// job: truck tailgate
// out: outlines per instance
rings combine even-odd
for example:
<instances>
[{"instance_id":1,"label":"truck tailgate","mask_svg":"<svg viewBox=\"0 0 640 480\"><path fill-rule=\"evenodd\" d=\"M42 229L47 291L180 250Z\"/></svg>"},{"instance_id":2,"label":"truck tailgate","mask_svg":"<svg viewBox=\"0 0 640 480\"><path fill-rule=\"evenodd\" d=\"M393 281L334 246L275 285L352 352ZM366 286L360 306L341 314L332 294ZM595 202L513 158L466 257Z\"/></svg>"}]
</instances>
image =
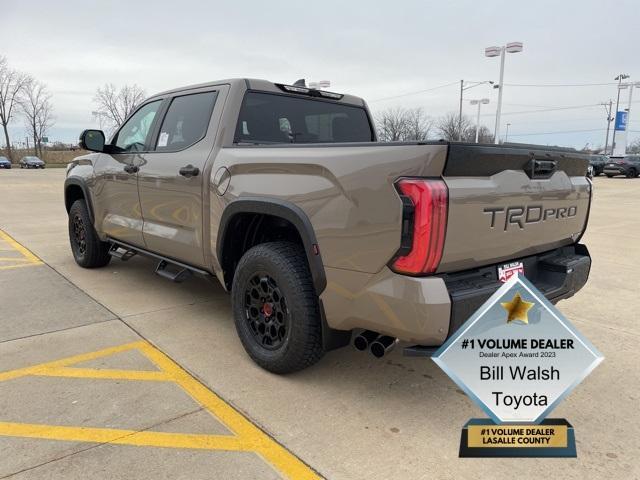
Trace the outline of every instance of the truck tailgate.
<instances>
[{"instance_id":1,"label":"truck tailgate","mask_svg":"<svg viewBox=\"0 0 640 480\"><path fill-rule=\"evenodd\" d=\"M438 272L449 272L469 269L527 256L575 243L585 229L591 197L591 184L586 177L588 162L586 156L571 151L528 146L496 146L450 144L443 176L449 191L449 203L445 244Z\"/></svg>"}]
</instances>

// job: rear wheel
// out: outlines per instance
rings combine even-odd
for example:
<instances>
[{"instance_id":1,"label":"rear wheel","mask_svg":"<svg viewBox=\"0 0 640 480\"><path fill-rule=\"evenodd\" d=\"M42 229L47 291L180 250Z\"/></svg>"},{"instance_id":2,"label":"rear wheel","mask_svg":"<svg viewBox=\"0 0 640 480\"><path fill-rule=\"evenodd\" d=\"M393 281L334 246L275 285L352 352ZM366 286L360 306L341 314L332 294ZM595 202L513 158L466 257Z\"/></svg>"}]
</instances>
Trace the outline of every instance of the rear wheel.
<instances>
[{"instance_id":1,"label":"rear wheel","mask_svg":"<svg viewBox=\"0 0 640 480\"><path fill-rule=\"evenodd\" d=\"M606 174L606 175L608 178L612 178L614 176L611 174Z\"/></svg>"},{"instance_id":2,"label":"rear wheel","mask_svg":"<svg viewBox=\"0 0 640 480\"><path fill-rule=\"evenodd\" d=\"M274 373L284 374L300 370L315 364L324 354L321 338L321 328L319 304L303 249L296 244L288 242L271 242L258 245L248 250L240 260L234 276L232 288L232 301L235 325L241 341L248 355L261 367Z\"/></svg>"},{"instance_id":3,"label":"rear wheel","mask_svg":"<svg viewBox=\"0 0 640 480\"><path fill-rule=\"evenodd\" d=\"M68 224L70 244L76 263L80 266L86 268L96 268L106 266L109 262L111 258L109 254L109 244L100 240L91 222L89 215L87 206L85 200L79 199L74 202L70 209L69 214Z\"/></svg>"},{"instance_id":4,"label":"rear wheel","mask_svg":"<svg viewBox=\"0 0 640 480\"><path fill-rule=\"evenodd\" d=\"M635 170L637 169L631 168L630 168L627 173L627 178L636 178L638 175L638 171Z\"/></svg>"}]
</instances>

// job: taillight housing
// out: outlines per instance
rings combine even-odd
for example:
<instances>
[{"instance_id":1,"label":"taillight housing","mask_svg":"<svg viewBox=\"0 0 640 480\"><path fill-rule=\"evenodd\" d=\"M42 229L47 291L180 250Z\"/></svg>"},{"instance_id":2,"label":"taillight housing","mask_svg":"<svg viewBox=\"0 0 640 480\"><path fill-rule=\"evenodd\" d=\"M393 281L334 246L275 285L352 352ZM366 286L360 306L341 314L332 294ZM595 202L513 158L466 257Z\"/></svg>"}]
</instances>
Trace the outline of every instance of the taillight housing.
<instances>
[{"instance_id":1,"label":"taillight housing","mask_svg":"<svg viewBox=\"0 0 640 480\"><path fill-rule=\"evenodd\" d=\"M403 201L403 218L401 247L396 257L392 262L391 269L398 273L413 275L433 274L437 269L441 259L444 246L448 207L448 190L444 181L439 179L411 178L403 178L395 183Z\"/></svg>"}]
</instances>

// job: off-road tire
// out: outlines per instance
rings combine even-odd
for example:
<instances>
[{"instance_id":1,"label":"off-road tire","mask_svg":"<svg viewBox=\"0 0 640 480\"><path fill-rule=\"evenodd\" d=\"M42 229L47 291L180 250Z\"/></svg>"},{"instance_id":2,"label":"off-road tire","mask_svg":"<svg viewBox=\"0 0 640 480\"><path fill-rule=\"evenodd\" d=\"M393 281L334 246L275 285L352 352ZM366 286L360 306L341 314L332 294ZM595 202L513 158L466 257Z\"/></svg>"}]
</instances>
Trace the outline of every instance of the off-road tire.
<instances>
[{"instance_id":1,"label":"off-road tire","mask_svg":"<svg viewBox=\"0 0 640 480\"><path fill-rule=\"evenodd\" d=\"M293 243L284 241L259 244L249 249L242 257L235 272L232 287L232 305L236 329L243 346L250 357L261 367L273 373L284 374L301 370L314 364L325 354L322 345L320 307L305 254L301 246ZM265 338L259 339L260 332L256 326L274 324L276 315L283 315L285 332L273 339ZM256 317L254 301L263 302ZM264 291L265 298L252 298L254 294L262 296ZM266 305L270 305L268 309L269 315L265 315ZM284 303L273 301L282 298Z\"/></svg>"},{"instance_id":2,"label":"off-road tire","mask_svg":"<svg viewBox=\"0 0 640 480\"><path fill-rule=\"evenodd\" d=\"M74 202L70 209L68 219L69 238L72 251L75 260L78 265L84 268L97 268L106 266L110 261L111 257L109 254L109 244L100 240L96 232L90 219L87 206L85 200L79 199Z\"/></svg>"}]
</instances>

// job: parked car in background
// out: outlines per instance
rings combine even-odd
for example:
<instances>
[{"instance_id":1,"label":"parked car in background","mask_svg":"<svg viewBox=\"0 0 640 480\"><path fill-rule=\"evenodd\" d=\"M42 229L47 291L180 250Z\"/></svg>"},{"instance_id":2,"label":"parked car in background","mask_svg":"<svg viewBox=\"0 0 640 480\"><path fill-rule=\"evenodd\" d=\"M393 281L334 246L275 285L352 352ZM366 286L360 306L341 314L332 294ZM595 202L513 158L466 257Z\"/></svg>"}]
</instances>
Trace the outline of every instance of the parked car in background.
<instances>
[{"instance_id":1,"label":"parked car in background","mask_svg":"<svg viewBox=\"0 0 640 480\"><path fill-rule=\"evenodd\" d=\"M23 156L19 163L21 168L38 168L45 169L45 162L40 159L36 156Z\"/></svg>"},{"instance_id":2,"label":"parked car in background","mask_svg":"<svg viewBox=\"0 0 640 480\"><path fill-rule=\"evenodd\" d=\"M0 169L11 169L11 162L6 157L2 156L0 156Z\"/></svg>"},{"instance_id":3,"label":"parked car in background","mask_svg":"<svg viewBox=\"0 0 640 480\"><path fill-rule=\"evenodd\" d=\"M604 167L604 172L606 176L610 178L619 175L624 175L628 178L636 178L640 173L640 155L626 155L623 157L610 157Z\"/></svg>"},{"instance_id":4,"label":"parked car in background","mask_svg":"<svg viewBox=\"0 0 640 480\"><path fill-rule=\"evenodd\" d=\"M589 155L589 162L593 169L593 176L597 176L603 173L604 167L607 162L608 157L604 155Z\"/></svg>"}]
</instances>

